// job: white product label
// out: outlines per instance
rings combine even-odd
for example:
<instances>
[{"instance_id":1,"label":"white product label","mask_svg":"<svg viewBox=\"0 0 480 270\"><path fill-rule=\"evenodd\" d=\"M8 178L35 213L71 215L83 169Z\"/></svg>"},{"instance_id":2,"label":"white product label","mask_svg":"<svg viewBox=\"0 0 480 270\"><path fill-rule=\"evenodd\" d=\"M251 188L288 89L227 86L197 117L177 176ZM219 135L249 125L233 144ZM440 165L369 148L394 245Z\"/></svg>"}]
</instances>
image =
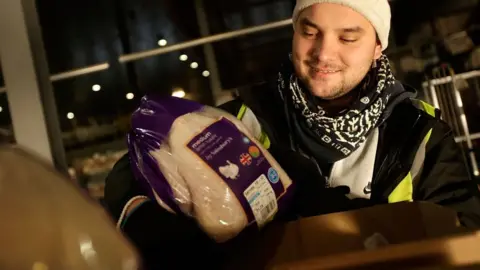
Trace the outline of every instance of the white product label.
<instances>
[{"instance_id":1,"label":"white product label","mask_svg":"<svg viewBox=\"0 0 480 270\"><path fill-rule=\"evenodd\" d=\"M252 183L244 192L244 195L250 205L256 220L259 227L261 227L272 218L275 213L277 212L278 208L276 196L274 191L266 176L262 174L259 178Z\"/></svg>"}]
</instances>

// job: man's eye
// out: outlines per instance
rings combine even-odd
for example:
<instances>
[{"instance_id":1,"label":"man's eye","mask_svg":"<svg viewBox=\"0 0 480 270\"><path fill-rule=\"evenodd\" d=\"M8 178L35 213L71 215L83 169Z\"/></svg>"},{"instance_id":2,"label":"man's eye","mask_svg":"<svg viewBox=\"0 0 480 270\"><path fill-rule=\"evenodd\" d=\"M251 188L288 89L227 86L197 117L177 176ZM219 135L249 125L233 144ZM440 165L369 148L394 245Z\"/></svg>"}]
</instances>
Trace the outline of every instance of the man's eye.
<instances>
[{"instance_id":1,"label":"man's eye","mask_svg":"<svg viewBox=\"0 0 480 270\"><path fill-rule=\"evenodd\" d=\"M311 37L315 36L315 33L304 31L304 35L308 37Z\"/></svg>"},{"instance_id":2,"label":"man's eye","mask_svg":"<svg viewBox=\"0 0 480 270\"><path fill-rule=\"evenodd\" d=\"M353 39L341 38L341 41L348 43L353 43L357 41L357 39Z\"/></svg>"}]
</instances>

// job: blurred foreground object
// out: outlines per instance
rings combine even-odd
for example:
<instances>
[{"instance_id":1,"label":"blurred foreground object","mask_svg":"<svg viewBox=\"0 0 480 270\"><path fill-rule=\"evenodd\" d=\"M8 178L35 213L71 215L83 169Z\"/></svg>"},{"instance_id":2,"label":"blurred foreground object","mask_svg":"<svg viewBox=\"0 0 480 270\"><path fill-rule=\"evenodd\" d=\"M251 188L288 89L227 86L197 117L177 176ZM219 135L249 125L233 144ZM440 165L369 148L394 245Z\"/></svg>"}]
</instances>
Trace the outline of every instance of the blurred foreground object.
<instances>
[{"instance_id":1,"label":"blurred foreground object","mask_svg":"<svg viewBox=\"0 0 480 270\"><path fill-rule=\"evenodd\" d=\"M79 270L88 269L117 270L138 269L136 252L115 228L101 207L77 190L73 184L45 163L19 148L10 146L1 146L0 151L0 200L2 221L0 223L0 269L43 269L72 269Z\"/></svg>"}]
</instances>

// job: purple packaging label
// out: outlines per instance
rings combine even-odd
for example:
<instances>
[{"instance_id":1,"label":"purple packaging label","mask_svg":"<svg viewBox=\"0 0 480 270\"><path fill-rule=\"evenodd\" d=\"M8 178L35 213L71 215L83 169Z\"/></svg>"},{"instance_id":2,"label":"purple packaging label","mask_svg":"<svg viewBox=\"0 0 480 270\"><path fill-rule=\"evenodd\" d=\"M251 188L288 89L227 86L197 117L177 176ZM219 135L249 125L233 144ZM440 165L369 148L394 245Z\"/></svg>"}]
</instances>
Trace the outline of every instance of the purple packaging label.
<instances>
[{"instance_id":1,"label":"purple packaging label","mask_svg":"<svg viewBox=\"0 0 480 270\"><path fill-rule=\"evenodd\" d=\"M186 114L198 111L202 109L204 105L191 101L173 97L163 97L155 95L148 95L143 97L140 106L132 115L131 122L133 130L138 134L156 136L159 144L167 137L173 124L176 119Z\"/></svg>"},{"instance_id":2,"label":"purple packaging label","mask_svg":"<svg viewBox=\"0 0 480 270\"><path fill-rule=\"evenodd\" d=\"M285 190L278 173L270 164L257 145L235 127L236 126L231 122L223 118L205 129L186 145L221 177L234 193L243 207L250 223L256 221L259 226L266 222L277 209L278 207L276 199L283 194Z\"/></svg>"},{"instance_id":3,"label":"purple packaging label","mask_svg":"<svg viewBox=\"0 0 480 270\"><path fill-rule=\"evenodd\" d=\"M141 138L136 138L135 134L129 134L128 137L129 152L132 171L135 177L143 191L152 201L156 200L152 190L153 189L166 205L176 213L181 213L179 206L175 203L173 191L171 187L160 169L156 160L149 153L149 152L158 148L154 147L156 144L152 142L151 138L144 136Z\"/></svg>"},{"instance_id":4,"label":"purple packaging label","mask_svg":"<svg viewBox=\"0 0 480 270\"><path fill-rule=\"evenodd\" d=\"M127 136L127 140L132 170L136 180L138 181L143 191L153 200L155 200L152 190L153 189L166 204L177 213L182 213L175 201L172 189L159 167L156 160L148 152L160 149L162 143L166 139L174 122L177 118L189 113L201 110L203 105L189 100L172 97L166 97L153 94L143 96L140 107L132 114L131 122L132 126L132 132Z\"/></svg>"}]
</instances>

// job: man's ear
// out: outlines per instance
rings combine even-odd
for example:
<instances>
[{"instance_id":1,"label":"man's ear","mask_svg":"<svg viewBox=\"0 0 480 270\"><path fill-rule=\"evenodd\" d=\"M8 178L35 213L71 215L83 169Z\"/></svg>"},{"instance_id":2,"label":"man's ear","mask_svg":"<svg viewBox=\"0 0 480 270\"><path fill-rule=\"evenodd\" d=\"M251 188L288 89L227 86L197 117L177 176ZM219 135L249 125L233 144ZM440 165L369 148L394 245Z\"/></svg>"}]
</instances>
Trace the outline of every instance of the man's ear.
<instances>
[{"instance_id":1,"label":"man's ear","mask_svg":"<svg viewBox=\"0 0 480 270\"><path fill-rule=\"evenodd\" d=\"M382 46L378 41L375 47L374 58L374 60L378 60L382 55Z\"/></svg>"}]
</instances>

